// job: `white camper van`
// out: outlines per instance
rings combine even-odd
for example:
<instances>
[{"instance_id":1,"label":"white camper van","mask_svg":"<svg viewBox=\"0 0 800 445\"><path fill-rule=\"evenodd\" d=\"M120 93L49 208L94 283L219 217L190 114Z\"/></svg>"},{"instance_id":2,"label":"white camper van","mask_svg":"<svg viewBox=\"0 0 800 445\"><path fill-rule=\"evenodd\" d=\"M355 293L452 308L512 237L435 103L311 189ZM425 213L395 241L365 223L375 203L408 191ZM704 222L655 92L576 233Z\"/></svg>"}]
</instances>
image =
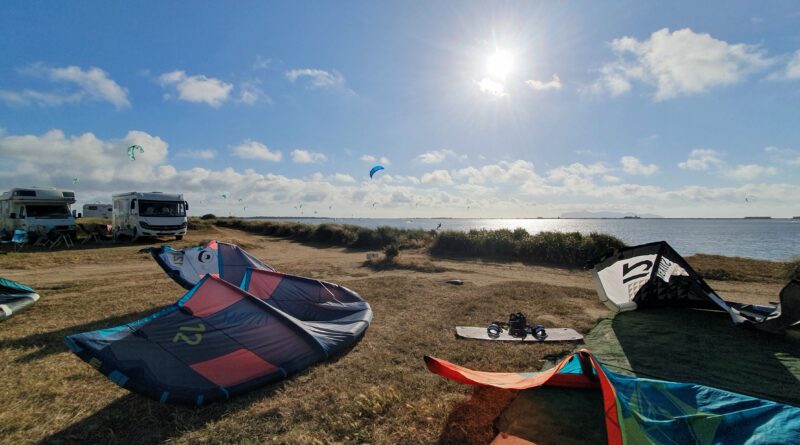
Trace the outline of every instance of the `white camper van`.
<instances>
[{"instance_id":1,"label":"white camper van","mask_svg":"<svg viewBox=\"0 0 800 445\"><path fill-rule=\"evenodd\" d=\"M112 228L112 233L115 239L121 236L126 236L135 239L142 237L173 236L180 241L187 231L187 215L188 205L181 194L168 194L160 192L129 192L121 194L113 195Z\"/></svg>"},{"instance_id":2,"label":"white camper van","mask_svg":"<svg viewBox=\"0 0 800 445\"><path fill-rule=\"evenodd\" d=\"M76 202L74 191L52 188L32 188L14 188L0 195L0 229L9 232L19 229L41 235L54 229L72 233L73 237L76 229L75 220L70 210L70 206Z\"/></svg>"},{"instance_id":3,"label":"white camper van","mask_svg":"<svg viewBox=\"0 0 800 445\"><path fill-rule=\"evenodd\" d=\"M112 204L84 204L83 206L82 217L87 218L93 217L98 218L108 218L112 217Z\"/></svg>"}]
</instances>

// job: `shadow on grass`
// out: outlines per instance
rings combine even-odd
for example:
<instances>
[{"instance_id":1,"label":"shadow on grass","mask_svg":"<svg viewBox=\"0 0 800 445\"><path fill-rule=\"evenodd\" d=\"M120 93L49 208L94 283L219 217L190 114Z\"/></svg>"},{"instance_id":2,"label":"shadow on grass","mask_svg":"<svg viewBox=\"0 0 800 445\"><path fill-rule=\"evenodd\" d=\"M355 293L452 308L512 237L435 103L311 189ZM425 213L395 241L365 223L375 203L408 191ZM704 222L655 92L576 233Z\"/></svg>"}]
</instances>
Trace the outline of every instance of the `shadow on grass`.
<instances>
[{"instance_id":1,"label":"shadow on grass","mask_svg":"<svg viewBox=\"0 0 800 445\"><path fill-rule=\"evenodd\" d=\"M587 337L586 344L605 365L615 372L631 371L641 376L673 381L695 383L800 406L800 344L787 338L752 329L735 326L726 313L683 309L655 309L628 312L619 314L611 320L603 320Z\"/></svg>"},{"instance_id":2,"label":"shadow on grass","mask_svg":"<svg viewBox=\"0 0 800 445\"><path fill-rule=\"evenodd\" d=\"M492 441L497 433L494 428L494 421L516 396L517 391L505 390L486 387L475 387L472 396L467 400L457 403L446 419L438 443L440 445L485 445Z\"/></svg>"},{"instance_id":3,"label":"shadow on grass","mask_svg":"<svg viewBox=\"0 0 800 445\"><path fill-rule=\"evenodd\" d=\"M0 348L14 349L19 348L39 348L34 351L17 358L14 362L21 363L26 363L43 358L52 354L68 351L64 341L64 337L73 334L116 326L142 318L158 311L163 307L159 307L143 311L130 313L68 327L53 331L40 333L21 338L4 340L0 340Z\"/></svg>"},{"instance_id":4,"label":"shadow on grass","mask_svg":"<svg viewBox=\"0 0 800 445\"><path fill-rule=\"evenodd\" d=\"M256 401L272 395L281 389L285 380L259 388L225 402L211 404L201 408L175 405L164 405L133 393L124 395L93 414L41 440L37 444L152 444L161 443L198 429L225 416L229 416L249 407ZM278 412L266 412L261 417L268 420L281 421Z\"/></svg>"}]
</instances>

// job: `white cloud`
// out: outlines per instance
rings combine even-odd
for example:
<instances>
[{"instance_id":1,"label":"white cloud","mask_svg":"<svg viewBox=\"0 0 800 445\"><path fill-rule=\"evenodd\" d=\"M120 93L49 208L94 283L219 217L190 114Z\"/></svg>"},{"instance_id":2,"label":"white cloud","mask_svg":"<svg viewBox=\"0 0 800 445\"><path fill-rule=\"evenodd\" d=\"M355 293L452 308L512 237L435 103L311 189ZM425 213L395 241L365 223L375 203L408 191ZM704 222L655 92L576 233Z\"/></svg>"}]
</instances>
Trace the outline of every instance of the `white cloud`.
<instances>
[{"instance_id":1,"label":"white cloud","mask_svg":"<svg viewBox=\"0 0 800 445\"><path fill-rule=\"evenodd\" d=\"M480 91L491 95L498 98L507 96L505 89L505 85L492 79L487 77L482 79L475 83L479 86Z\"/></svg>"},{"instance_id":2,"label":"white cloud","mask_svg":"<svg viewBox=\"0 0 800 445\"><path fill-rule=\"evenodd\" d=\"M332 178L336 181L346 183L354 183L355 179L350 175L342 173L335 173L334 178Z\"/></svg>"},{"instance_id":3,"label":"white cloud","mask_svg":"<svg viewBox=\"0 0 800 445\"><path fill-rule=\"evenodd\" d=\"M555 90L560 90L562 87L562 83L558 75L554 74L551 81L542 81L533 79L525 81L526 84L533 89L538 91Z\"/></svg>"},{"instance_id":4,"label":"white cloud","mask_svg":"<svg viewBox=\"0 0 800 445\"><path fill-rule=\"evenodd\" d=\"M576 177L588 177L600 175L603 175L608 172L608 168L602 163L585 164L579 163L571 163L573 164L558 167L548 171L548 179L558 181Z\"/></svg>"},{"instance_id":5,"label":"white cloud","mask_svg":"<svg viewBox=\"0 0 800 445\"><path fill-rule=\"evenodd\" d=\"M248 80L241 83L239 87L239 101L248 105L253 105L261 101L268 103L272 103L271 98L265 94L259 86L261 81L255 80Z\"/></svg>"},{"instance_id":6,"label":"white cloud","mask_svg":"<svg viewBox=\"0 0 800 445\"><path fill-rule=\"evenodd\" d=\"M720 155L717 151L710 149L695 149L691 151L687 160L678 164L679 168L687 170L698 171L706 171L712 168L718 168L724 165L724 161L720 160Z\"/></svg>"},{"instance_id":7,"label":"white cloud","mask_svg":"<svg viewBox=\"0 0 800 445\"><path fill-rule=\"evenodd\" d=\"M774 80L793 80L800 79L800 50L797 50L791 57L784 68L777 72L773 73L769 76L769 79Z\"/></svg>"},{"instance_id":8,"label":"white cloud","mask_svg":"<svg viewBox=\"0 0 800 445\"><path fill-rule=\"evenodd\" d=\"M41 135L8 135L0 138L0 152L4 161L14 161L14 170L0 174L0 180L7 177L6 185L33 184L44 186L60 184L71 185L71 178L78 177L83 184L107 184L113 182L141 181L145 183L160 172L153 169L166 161L168 144L159 138L140 131L130 131L122 139L102 140L91 133L68 137L60 130L51 130ZM128 158L127 147L135 144L142 146L144 150L133 162Z\"/></svg>"},{"instance_id":9,"label":"white cloud","mask_svg":"<svg viewBox=\"0 0 800 445\"><path fill-rule=\"evenodd\" d=\"M777 171L774 167L770 167L754 164L746 164L742 165L738 165L724 172L723 175L732 179L743 181L750 181L762 176L773 175L777 173Z\"/></svg>"},{"instance_id":10,"label":"white cloud","mask_svg":"<svg viewBox=\"0 0 800 445\"><path fill-rule=\"evenodd\" d=\"M442 162L449 157L453 158L457 158L458 156L453 150L447 149L440 150L436 150L419 155L416 159L419 162L425 164L433 164Z\"/></svg>"},{"instance_id":11,"label":"white cloud","mask_svg":"<svg viewBox=\"0 0 800 445\"><path fill-rule=\"evenodd\" d=\"M255 70L261 70L266 69L273 63L273 59L269 58L266 58L260 55L257 55L254 63L252 68Z\"/></svg>"},{"instance_id":12,"label":"white cloud","mask_svg":"<svg viewBox=\"0 0 800 445\"><path fill-rule=\"evenodd\" d=\"M215 108L220 106L229 99L233 84L225 82L221 80L203 75L197 75L187 76L185 72L181 70L163 73L159 78L162 87L174 86L177 92L179 100L196 103L205 103Z\"/></svg>"},{"instance_id":13,"label":"white cloud","mask_svg":"<svg viewBox=\"0 0 800 445\"><path fill-rule=\"evenodd\" d=\"M770 154L772 161L783 164L786 164L796 166L800 166L800 152L796 150L787 148L781 148L773 146L769 146L764 149L765 152Z\"/></svg>"},{"instance_id":14,"label":"white cloud","mask_svg":"<svg viewBox=\"0 0 800 445\"><path fill-rule=\"evenodd\" d=\"M300 149L296 149L291 152L293 162L298 163L321 163L327 161L327 156L321 153L312 152L307 150Z\"/></svg>"},{"instance_id":15,"label":"white cloud","mask_svg":"<svg viewBox=\"0 0 800 445\"><path fill-rule=\"evenodd\" d=\"M620 160L624 170L627 174L648 176L657 172L660 168L655 164L643 164L638 158L631 156L623 156Z\"/></svg>"},{"instance_id":16,"label":"white cloud","mask_svg":"<svg viewBox=\"0 0 800 445\"><path fill-rule=\"evenodd\" d=\"M201 149L197 150L190 149L184 150L178 153L177 156L185 158L191 158L195 159L208 160L216 158L216 151L212 149Z\"/></svg>"},{"instance_id":17,"label":"white cloud","mask_svg":"<svg viewBox=\"0 0 800 445\"><path fill-rule=\"evenodd\" d=\"M306 88L311 89L341 89L355 95L353 91L345 86L345 80L342 74L335 70L329 71L311 68L304 69L293 69L285 72L286 78L293 83L303 78L307 79Z\"/></svg>"},{"instance_id":18,"label":"white cloud","mask_svg":"<svg viewBox=\"0 0 800 445\"><path fill-rule=\"evenodd\" d=\"M682 169L697 171L709 171L729 179L744 181L748 181L756 179L763 176L767 176L777 174L778 170L774 167L755 164L740 164L731 166L721 159L720 155L717 151L708 149L698 149L691 152L687 161L677 164ZM765 147L766 153L776 153L779 149L775 147Z\"/></svg>"},{"instance_id":19,"label":"white cloud","mask_svg":"<svg viewBox=\"0 0 800 445\"><path fill-rule=\"evenodd\" d=\"M256 159L277 162L282 159L282 153L279 151L273 151L269 149L263 144L257 141L250 140L249 139L232 148L233 154L238 157L246 159Z\"/></svg>"},{"instance_id":20,"label":"white cloud","mask_svg":"<svg viewBox=\"0 0 800 445\"><path fill-rule=\"evenodd\" d=\"M20 91L0 90L0 101L14 105L22 105L57 106L69 103L76 103L86 99L109 102L119 109L127 108L131 105L127 94L127 90L110 78L106 72L96 66L85 70L77 66L69 66L60 68L50 67L40 63L18 70L20 74L39 77L58 83L71 84L76 89L68 92L45 92L29 89Z\"/></svg>"},{"instance_id":21,"label":"white cloud","mask_svg":"<svg viewBox=\"0 0 800 445\"><path fill-rule=\"evenodd\" d=\"M421 180L422 183L441 184L452 184L453 182L452 178L447 170L434 170L436 171L429 172L422 175Z\"/></svg>"},{"instance_id":22,"label":"white cloud","mask_svg":"<svg viewBox=\"0 0 800 445\"><path fill-rule=\"evenodd\" d=\"M618 59L600 68L601 76L591 88L596 92L607 92L613 95L623 94L631 90L633 80L655 86L654 100L658 101L705 92L712 88L737 83L753 73L771 65L774 61L766 57L765 53L758 45L732 44L714 38L706 33L696 33L687 27L673 32L665 28L653 33L648 39L640 41L632 37L624 37L613 40L611 46Z\"/></svg>"},{"instance_id":23,"label":"white cloud","mask_svg":"<svg viewBox=\"0 0 800 445\"><path fill-rule=\"evenodd\" d=\"M360 156L360 160L369 163L377 163L381 164L385 166L391 164L391 160L384 156L379 157L379 158L375 156L367 154Z\"/></svg>"},{"instance_id":24,"label":"white cloud","mask_svg":"<svg viewBox=\"0 0 800 445\"><path fill-rule=\"evenodd\" d=\"M615 209L655 209L668 216L742 216L747 209L742 202L745 195L758 196L759 211L776 216L786 215L800 204L800 187L792 177L780 177L785 183L750 183L729 187L710 187L687 184L673 189L645 184L621 183L606 172L609 168L601 164L572 164L553 168L547 178L536 176L531 162L518 160L465 168L455 172L436 170L425 175L422 180L408 176L393 176L391 180L357 181L345 173L325 174L317 173L304 179L246 169L242 171L231 168L212 170L196 166L181 170L166 163L169 157L167 141L141 131L131 131L117 139L100 139L91 133L69 136L57 129L40 135L0 135L0 161L6 168L0 170L0 190L21 184L75 188L80 201L100 199L116 192L139 189L184 192L194 213L240 214L245 204L249 213L296 214L302 211L309 215L327 208L340 215L381 215L397 217L443 215L511 217L558 215L558 209L581 207ZM758 174L768 178L769 167L753 168L748 165L731 168L738 176ZM128 159L126 148L133 144L140 144L145 150L134 162ZM483 184L469 183L471 177L483 179ZM223 200L220 196L223 192L238 199ZM80 177L80 183L71 185L72 177Z\"/></svg>"}]
</instances>

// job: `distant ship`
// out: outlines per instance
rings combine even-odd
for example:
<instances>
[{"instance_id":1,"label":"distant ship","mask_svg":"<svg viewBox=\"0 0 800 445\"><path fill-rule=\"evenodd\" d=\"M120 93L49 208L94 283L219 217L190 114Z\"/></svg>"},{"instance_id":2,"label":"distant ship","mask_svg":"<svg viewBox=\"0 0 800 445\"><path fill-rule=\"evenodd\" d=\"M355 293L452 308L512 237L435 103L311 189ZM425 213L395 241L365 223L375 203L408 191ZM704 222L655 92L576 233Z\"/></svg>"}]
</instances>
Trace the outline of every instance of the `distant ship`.
<instances>
[{"instance_id":1,"label":"distant ship","mask_svg":"<svg viewBox=\"0 0 800 445\"><path fill-rule=\"evenodd\" d=\"M623 216L623 219L642 219L638 216L634 215L635 216Z\"/></svg>"},{"instance_id":2,"label":"distant ship","mask_svg":"<svg viewBox=\"0 0 800 445\"><path fill-rule=\"evenodd\" d=\"M800 220L800 216L795 216L791 219Z\"/></svg>"},{"instance_id":3,"label":"distant ship","mask_svg":"<svg viewBox=\"0 0 800 445\"><path fill-rule=\"evenodd\" d=\"M772 219L772 217L770 216L745 216L744 219Z\"/></svg>"}]
</instances>

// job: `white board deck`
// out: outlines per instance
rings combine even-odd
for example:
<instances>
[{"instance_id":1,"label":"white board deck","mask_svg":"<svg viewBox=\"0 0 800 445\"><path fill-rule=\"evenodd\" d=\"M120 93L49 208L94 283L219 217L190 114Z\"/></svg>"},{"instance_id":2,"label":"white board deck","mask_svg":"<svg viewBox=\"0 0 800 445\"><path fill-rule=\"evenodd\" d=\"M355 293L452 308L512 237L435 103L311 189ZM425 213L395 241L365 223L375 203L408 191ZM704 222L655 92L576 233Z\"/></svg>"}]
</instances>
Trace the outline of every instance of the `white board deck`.
<instances>
[{"instance_id":1,"label":"white board deck","mask_svg":"<svg viewBox=\"0 0 800 445\"><path fill-rule=\"evenodd\" d=\"M472 327L458 326L456 329L456 335L458 338L482 340L497 341L540 342L578 341L583 340L583 336L576 331L570 328L546 328L547 337L543 340L539 340L530 334L524 338L514 337L510 336L507 331L504 331L496 338L489 337L486 327Z\"/></svg>"}]
</instances>

